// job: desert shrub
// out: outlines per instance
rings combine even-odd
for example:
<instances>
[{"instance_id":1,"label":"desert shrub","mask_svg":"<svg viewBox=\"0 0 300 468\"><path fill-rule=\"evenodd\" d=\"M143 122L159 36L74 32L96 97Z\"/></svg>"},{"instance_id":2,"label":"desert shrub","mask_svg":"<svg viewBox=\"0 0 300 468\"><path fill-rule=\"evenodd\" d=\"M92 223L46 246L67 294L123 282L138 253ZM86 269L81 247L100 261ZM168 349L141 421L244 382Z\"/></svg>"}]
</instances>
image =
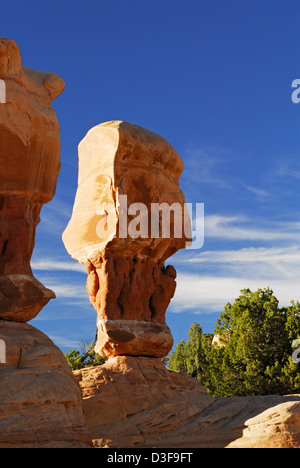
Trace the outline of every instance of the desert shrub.
<instances>
[{"instance_id":1,"label":"desert shrub","mask_svg":"<svg viewBox=\"0 0 300 468\"><path fill-rule=\"evenodd\" d=\"M68 352L70 353L64 353L64 354L72 370L76 370L88 367L96 366L101 365L107 360L95 353L94 349L94 345L87 342L80 341L79 346L80 350L73 349Z\"/></svg>"}]
</instances>

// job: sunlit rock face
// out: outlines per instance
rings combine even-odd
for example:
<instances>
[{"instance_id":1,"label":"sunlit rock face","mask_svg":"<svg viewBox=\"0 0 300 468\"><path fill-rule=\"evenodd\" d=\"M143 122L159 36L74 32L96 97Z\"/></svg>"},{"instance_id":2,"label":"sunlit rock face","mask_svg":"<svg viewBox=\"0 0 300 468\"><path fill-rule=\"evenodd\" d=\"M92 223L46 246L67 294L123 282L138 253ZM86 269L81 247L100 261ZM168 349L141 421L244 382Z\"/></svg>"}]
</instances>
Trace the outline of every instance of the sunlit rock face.
<instances>
[{"instance_id":1,"label":"sunlit rock face","mask_svg":"<svg viewBox=\"0 0 300 468\"><path fill-rule=\"evenodd\" d=\"M178 154L164 138L139 126L121 121L109 121L92 128L79 145L79 166L78 187L72 217L63 235L63 240L67 250L73 258L86 265L88 273L87 290L98 315L98 341L95 349L102 356L111 356L123 354L162 357L169 353L174 340L165 321L165 313L176 288L176 270L171 266L165 266L166 259L185 246L190 236L190 218L185 209L185 197L179 186L179 178L183 170L183 164ZM157 208L162 206L166 207L165 219Z\"/></svg>"},{"instance_id":2,"label":"sunlit rock face","mask_svg":"<svg viewBox=\"0 0 300 468\"><path fill-rule=\"evenodd\" d=\"M41 72L22 66L20 51L13 39L0 38L0 227L0 318L25 322L32 319L55 294L33 277L30 264L35 242L35 233L42 205L53 199L60 168L60 142L59 127L56 115L50 103L64 90L64 81L54 73Z\"/></svg>"}]
</instances>

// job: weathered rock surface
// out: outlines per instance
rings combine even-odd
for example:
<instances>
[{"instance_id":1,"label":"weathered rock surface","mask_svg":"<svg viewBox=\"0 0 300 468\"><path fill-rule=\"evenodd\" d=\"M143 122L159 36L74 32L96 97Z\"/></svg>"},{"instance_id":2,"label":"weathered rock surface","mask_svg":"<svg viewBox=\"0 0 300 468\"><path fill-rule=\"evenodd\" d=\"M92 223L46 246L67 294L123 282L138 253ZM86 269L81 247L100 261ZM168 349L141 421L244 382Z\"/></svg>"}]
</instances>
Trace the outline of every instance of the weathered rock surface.
<instances>
[{"instance_id":1,"label":"weathered rock surface","mask_svg":"<svg viewBox=\"0 0 300 468\"><path fill-rule=\"evenodd\" d=\"M172 266L166 267L151 259L146 261L120 258L111 255L99 264L97 269L90 262L87 284L90 299L98 313L97 325L98 329L98 341L94 350L103 356L112 356L121 354L132 355L143 355L157 357L165 357L173 346L173 339L170 330L165 321L165 312L172 296L174 295L176 286L175 280L176 272Z\"/></svg>"},{"instance_id":2,"label":"weathered rock surface","mask_svg":"<svg viewBox=\"0 0 300 468\"><path fill-rule=\"evenodd\" d=\"M86 265L88 272L87 289L98 316L98 332L99 340L96 348L98 353L107 356L109 349L113 350L112 355L121 354L159 356L164 357L172 347L173 341L169 328L165 325L165 313L176 288L176 272L172 266L165 267L165 260L179 249L185 247L191 232L189 215L185 209L185 198L179 186L179 178L183 169L183 164L178 154L164 138L139 126L120 121L110 121L92 128L79 145L79 166L78 187L72 217L63 235L63 240L67 250L73 258ZM108 333L103 323L115 321L122 323L128 319L127 329L133 321L140 321L139 332L144 326L146 339L143 343L143 333L133 331L134 339L124 340L125 333ZM160 331L152 343L147 322L161 324ZM159 215L161 206L166 210Z\"/></svg>"},{"instance_id":3,"label":"weathered rock surface","mask_svg":"<svg viewBox=\"0 0 300 468\"><path fill-rule=\"evenodd\" d=\"M118 356L110 359L102 366L80 370L74 372L82 390L85 419L95 448L110 447L137 448L141 447L156 448L199 448L203 447L279 448L300 447L300 395L247 397L239 398L214 398L207 393L196 380L185 374L166 370L160 359L141 357Z\"/></svg>"},{"instance_id":4,"label":"weathered rock surface","mask_svg":"<svg viewBox=\"0 0 300 468\"><path fill-rule=\"evenodd\" d=\"M91 447L84 420L80 390L64 356L46 335L24 322L33 319L55 294L33 277L30 263L35 241L35 232L42 206L53 198L60 166L60 142L57 118L50 102L63 91L64 83L56 74L40 72L23 67L19 49L13 40L0 38L0 73L1 87L0 112L0 448L63 448Z\"/></svg>"},{"instance_id":5,"label":"weathered rock surface","mask_svg":"<svg viewBox=\"0 0 300 468\"><path fill-rule=\"evenodd\" d=\"M24 194L36 199L45 203L51 200L55 193L57 179L60 167L60 146L59 127L56 115L50 103L64 90L64 81L55 73L42 72L22 66L20 51L13 39L0 38L0 77L6 84L6 102L0 105L0 160L1 164L0 181L1 192Z\"/></svg>"},{"instance_id":6,"label":"weathered rock surface","mask_svg":"<svg viewBox=\"0 0 300 468\"><path fill-rule=\"evenodd\" d=\"M87 290L91 301L98 313L98 318L102 320L106 319L113 320L137 320L145 322L165 323L165 312L168 305L175 292L176 286L175 280L176 276L176 271L171 265L165 267L163 263L159 264L157 261L150 259L145 260L141 259L130 259L109 255L100 263L96 267L89 263L88 270Z\"/></svg>"},{"instance_id":7,"label":"weathered rock surface","mask_svg":"<svg viewBox=\"0 0 300 468\"><path fill-rule=\"evenodd\" d=\"M50 102L64 90L64 81L54 73L36 71L22 66L19 48L13 40L0 37L0 78L5 87L5 101L0 103L0 255L0 318L19 321L30 321L55 294L36 281L32 274L30 263L35 241L35 231L40 219L39 217L42 206L54 197L60 166L60 147L59 124ZM12 300L12 289L16 297L16 305ZM11 283L8 289L4 286L5 281ZM24 310L20 314L20 308L24 304Z\"/></svg>"},{"instance_id":8,"label":"weathered rock surface","mask_svg":"<svg viewBox=\"0 0 300 468\"><path fill-rule=\"evenodd\" d=\"M241 437L228 444L227 448L300 448L300 395L289 395L284 397L274 396L248 397L247 406L252 409L248 419L244 421L244 426ZM247 414L245 410L244 418ZM256 409L253 408L256 403Z\"/></svg>"},{"instance_id":9,"label":"weathered rock surface","mask_svg":"<svg viewBox=\"0 0 300 468\"><path fill-rule=\"evenodd\" d=\"M183 234L180 238L175 238L173 225L170 230L170 238L154 238L150 236L151 221L149 218L147 234L138 238L128 235L130 220L135 213L126 213L124 218L120 213L135 203L143 203L151 214L151 203L177 203L182 207L185 202L184 196L179 186L179 178L183 170L183 164L178 154L164 138L150 131L136 125L121 121L109 121L101 124L91 129L79 145L79 163L78 186L72 217L63 235L63 239L67 250L73 258L83 263L89 260L94 264L106 253L113 253L124 258L131 258L137 255L141 258L154 258L158 260L165 260L179 249L185 246L186 238ZM121 195L127 196L127 206L120 199ZM126 226L120 226L120 219Z\"/></svg>"},{"instance_id":10,"label":"weathered rock surface","mask_svg":"<svg viewBox=\"0 0 300 468\"><path fill-rule=\"evenodd\" d=\"M51 299L55 298L55 293L51 290L46 288L35 278L31 275L7 275L5 276L0 276L0 316L2 320L9 320L21 322L26 322L36 317L40 311L49 301Z\"/></svg>"},{"instance_id":11,"label":"weathered rock surface","mask_svg":"<svg viewBox=\"0 0 300 468\"><path fill-rule=\"evenodd\" d=\"M98 339L95 347L95 351L105 357L123 355L133 355L159 357L167 355L173 344L173 339L169 327L165 324L132 320L103 320L99 319L97 324L98 334Z\"/></svg>"},{"instance_id":12,"label":"weathered rock surface","mask_svg":"<svg viewBox=\"0 0 300 468\"><path fill-rule=\"evenodd\" d=\"M80 389L62 353L47 336L35 328L27 324L0 320L0 340L5 343L5 362L0 363L0 448L86 448L90 447L89 437L87 433L83 413Z\"/></svg>"}]
</instances>

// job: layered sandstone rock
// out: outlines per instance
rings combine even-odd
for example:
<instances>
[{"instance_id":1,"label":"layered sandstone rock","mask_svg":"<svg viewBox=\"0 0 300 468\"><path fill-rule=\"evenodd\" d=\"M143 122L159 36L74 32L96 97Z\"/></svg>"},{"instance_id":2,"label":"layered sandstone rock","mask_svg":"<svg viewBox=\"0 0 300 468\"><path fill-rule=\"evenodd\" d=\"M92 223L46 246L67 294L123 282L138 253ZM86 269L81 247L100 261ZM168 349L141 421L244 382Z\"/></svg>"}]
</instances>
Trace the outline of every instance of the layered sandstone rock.
<instances>
[{"instance_id":1,"label":"layered sandstone rock","mask_svg":"<svg viewBox=\"0 0 300 468\"><path fill-rule=\"evenodd\" d=\"M194 379L183 373L178 373L167 370L161 360L157 358L130 356L116 356L108 359L104 365L93 368L82 369L74 372L82 390L84 413L86 421L94 447L153 447L164 446L167 433L180 448L181 441L177 437L176 431L184 422L209 406L214 400Z\"/></svg>"},{"instance_id":2,"label":"layered sandstone rock","mask_svg":"<svg viewBox=\"0 0 300 468\"><path fill-rule=\"evenodd\" d=\"M57 74L33 70L22 66L19 48L13 40L0 37L0 79L5 88L5 101L0 103L0 220L1 227L0 234L0 318L9 320L24 321L32 320L55 294L46 288L33 277L30 265L35 239L35 232L42 206L54 197L60 166L60 146L59 127L56 115L50 103L63 91L64 82Z\"/></svg>"},{"instance_id":3,"label":"layered sandstone rock","mask_svg":"<svg viewBox=\"0 0 300 468\"><path fill-rule=\"evenodd\" d=\"M91 439L95 448L205 448L300 448L300 395L215 398L207 394L197 381L184 373L168 371L160 360L145 357L118 356L107 360L103 366L79 370L74 372L82 391L84 412Z\"/></svg>"},{"instance_id":4,"label":"layered sandstone rock","mask_svg":"<svg viewBox=\"0 0 300 468\"><path fill-rule=\"evenodd\" d=\"M103 356L125 355L141 355L159 357L167 355L173 344L171 332L165 321L165 313L176 287L176 272L172 266L165 266L165 260L179 249L184 248L190 236L190 218L185 206L184 196L179 186L179 179L184 166L177 153L165 139L141 127L121 121L110 121L92 128L79 145L79 166L78 187L72 217L63 235L63 240L67 250L73 258L86 265L88 273L87 290L98 315L98 340L95 350ZM161 213L158 208L164 208L167 212Z\"/></svg>"},{"instance_id":5,"label":"layered sandstone rock","mask_svg":"<svg viewBox=\"0 0 300 468\"><path fill-rule=\"evenodd\" d=\"M55 294L43 286L32 274L30 263L35 241L35 232L42 206L53 198L60 167L60 145L59 128L56 116L50 102L63 91L64 81L55 74L35 71L22 66L19 49L13 40L0 38L0 76L2 92L0 102L0 448L52 447L90 447L84 419L80 390L62 353L45 334L22 322L32 320Z\"/></svg>"},{"instance_id":6,"label":"layered sandstone rock","mask_svg":"<svg viewBox=\"0 0 300 468\"><path fill-rule=\"evenodd\" d=\"M30 325L18 322L11 322L0 320L0 341L5 344L5 359L0 360L0 448L63 448L90 447L90 442L83 415L80 390L62 353L46 335Z\"/></svg>"}]
</instances>

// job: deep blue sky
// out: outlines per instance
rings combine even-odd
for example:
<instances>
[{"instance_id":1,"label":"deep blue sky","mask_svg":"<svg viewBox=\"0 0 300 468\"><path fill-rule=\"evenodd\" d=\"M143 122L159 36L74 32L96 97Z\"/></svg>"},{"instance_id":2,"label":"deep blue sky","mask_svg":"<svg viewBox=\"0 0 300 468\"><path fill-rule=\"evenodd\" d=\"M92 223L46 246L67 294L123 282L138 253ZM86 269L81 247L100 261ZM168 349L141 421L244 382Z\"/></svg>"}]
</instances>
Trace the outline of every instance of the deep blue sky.
<instances>
[{"instance_id":1,"label":"deep blue sky","mask_svg":"<svg viewBox=\"0 0 300 468\"><path fill-rule=\"evenodd\" d=\"M66 82L65 92L53 102L60 123L62 151L61 155L62 167L54 200L42 209L42 221L37 231L36 247L32 262L35 276L57 293L57 299L48 304L32 324L49 335L64 351L77 346L80 339L93 341L96 325L96 315L85 290L86 275L65 251L60 237L70 218L77 185L77 146L90 128L104 121L119 119L140 125L165 137L179 153L185 165L180 184L189 203L205 203L205 244L201 250L181 251L169 260L178 270L177 291L166 317L176 342L185 337L193 320L201 324L205 332L212 332L218 315L227 301L233 301L243 287L256 288L270 286L283 305L300 298L300 222L299 217L300 183L299 138L300 106L291 102L292 80L300 78L299 56L300 30L299 26L300 0L66 0L0 0L0 36L14 38L21 50L23 65L41 70L57 72Z\"/></svg>"}]
</instances>

